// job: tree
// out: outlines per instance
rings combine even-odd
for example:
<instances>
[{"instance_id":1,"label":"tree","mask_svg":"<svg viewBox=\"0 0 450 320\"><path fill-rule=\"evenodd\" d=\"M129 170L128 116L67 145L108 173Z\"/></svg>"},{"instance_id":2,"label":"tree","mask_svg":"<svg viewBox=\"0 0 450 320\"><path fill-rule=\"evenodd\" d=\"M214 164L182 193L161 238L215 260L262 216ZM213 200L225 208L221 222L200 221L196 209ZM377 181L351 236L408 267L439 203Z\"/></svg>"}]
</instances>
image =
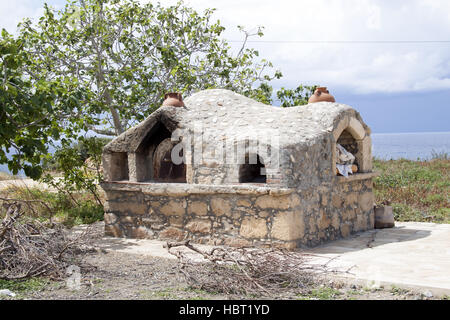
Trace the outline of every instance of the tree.
<instances>
[{"instance_id":1,"label":"tree","mask_svg":"<svg viewBox=\"0 0 450 320\"><path fill-rule=\"evenodd\" d=\"M75 78L79 87L87 91L86 100L80 102L77 116L88 113L92 118L89 128L96 132L112 136L120 134L133 125L141 121L161 105L164 93L168 91L177 91L187 95L206 88L226 88L266 102L270 101L271 88L267 83L273 79L282 77L280 72L266 73L273 65L264 59L255 63L259 53L246 47L247 39L252 36L263 36L261 27L254 33L250 33L239 27L244 34L243 44L237 54L233 55L229 44L220 38L224 28L219 21L211 23L213 10L206 10L202 15L180 3L166 8L158 4L142 4L136 1L106 0L69 0L64 9L57 12L45 5L45 11L36 26L27 20L20 25L20 37L33 60L26 66L29 76L40 75L51 80L62 76Z\"/></svg>"},{"instance_id":2,"label":"tree","mask_svg":"<svg viewBox=\"0 0 450 320\"><path fill-rule=\"evenodd\" d=\"M78 203L73 194L81 191L85 191L92 195L98 205L102 206L98 189L98 182L102 180L103 176L101 166L101 158L102 150L105 145L111 139L94 137L86 137L80 136L77 142L72 144L65 143L58 147L53 155L44 159L43 166L48 170L56 170L62 174L57 180L49 171L42 177L42 181L48 184L60 192L69 195L76 204Z\"/></svg>"},{"instance_id":3,"label":"tree","mask_svg":"<svg viewBox=\"0 0 450 320\"><path fill-rule=\"evenodd\" d=\"M83 91L79 89L75 80L67 76L58 78L50 81L37 75L32 78L24 76L24 67L31 63L29 54L23 50L23 44L22 40L15 40L3 28L0 39L0 140L0 163L6 163L13 174L17 174L19 170L23 169L26 175L36 179L42 174L41 163L42 157L47 154L48 145L51 140L72 138L89 123L89 119L81 118L74 121L72 112L77 109L78 101L84 99ZM9 152L13 152L12 156L8 157Z\"/></svg>"},{"instance_id":4,"label":"tree","mask_svg":"<svg viewBox=\"0 0 450 320\"><path fill-rule=\"evenodd\" d=\"M277 91L277 97L280 101L282 107L287 107L304 105L308 104L308 100L314 92L319 85L310 86L306 86L300 85L295 89L286 89L283 87Z\"/></svg>"}]
</instances>

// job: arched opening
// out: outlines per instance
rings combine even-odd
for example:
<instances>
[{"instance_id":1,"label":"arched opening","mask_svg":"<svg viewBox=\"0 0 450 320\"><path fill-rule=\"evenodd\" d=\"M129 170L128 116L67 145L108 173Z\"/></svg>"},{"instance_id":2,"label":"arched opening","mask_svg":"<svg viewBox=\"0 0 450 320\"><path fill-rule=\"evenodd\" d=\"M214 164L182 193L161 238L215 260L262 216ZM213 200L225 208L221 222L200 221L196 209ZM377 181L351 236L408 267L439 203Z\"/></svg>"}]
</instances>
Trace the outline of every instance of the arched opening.
<instances>
[{"instance_id":1,"label":"arched opening","mask_svg":"<svg viewBox=\"0 0 450 320\"><path fill-rule=\"evenodd\" d=\"M239 183L266 183L266 169L263 160L259 155L255 154L252 155L246 154L245 163L240 166L239 171ZM255 162L256 159L256 164Z\"/></svg>"},{"instance_id":2,"label":"arched opening","mask_svg":"<svg viewBox=\"0 0 450 320\"><path fill-rule=\"evenodd\" d=\"M334 143L332 147L332 171L334 174L338 174L338 166L343 163L348 164L348 162L339 159L341 151L338 150L340 146L345 150L344 155L347 151L351 155L350 158L354 157L352 171L350 172L347 167L347 173L364 173L372 171L372 157L370 132L367 132L360 120L353 117L348 118L344 118L337 123L333 132ZM348 157L344 157L344 160L348 160Z\"/></svg>"},{"instance_id":3,"label":"arched opening","mask_svg":"<svg viewBox=\"0 0 450 320\"><path fill-rule=\"evenodd\" d=\"M359 160L357 156L358 154L358 144L356 140L352 135L346 128L341 134L337 140L337 144L341 145L346 151L350 153L355 157L353 163L356 167L356 172L358 171L359 165ZM339 158L338 158L336 163L339 163Z\"/></svg>"},{"instance_id":4,"label":"arched opening","mask_svg":"<svg viewBox=\"0 0 450 320\"><path fill-rule=\"evenodd\" d=\"M180 161L183 157L183 149L181 149L179 153L174 156L178 159L173 159L172 155L172 151L177 143L172 142L170 138L165 138L156 148L154 152L153 159L153 172L155 181L164 182L173 182L186 183L186 167L185 163Z\"/></svg>"},{"instance_id":5,"label":"arched opening","mask_svg":"<svg viewBox=\"0 0 450 320\"><path fill-rule=\"evenodd\" d=\"M172 134L162 122L157 122L152 128L140 145L136 152L136 171L137 181L177 182L182 183L186 183L186 166L184 162L178 164L172 163L171 154L173 147L178 143L171 141Z\"/></svg>"}]
</instances>

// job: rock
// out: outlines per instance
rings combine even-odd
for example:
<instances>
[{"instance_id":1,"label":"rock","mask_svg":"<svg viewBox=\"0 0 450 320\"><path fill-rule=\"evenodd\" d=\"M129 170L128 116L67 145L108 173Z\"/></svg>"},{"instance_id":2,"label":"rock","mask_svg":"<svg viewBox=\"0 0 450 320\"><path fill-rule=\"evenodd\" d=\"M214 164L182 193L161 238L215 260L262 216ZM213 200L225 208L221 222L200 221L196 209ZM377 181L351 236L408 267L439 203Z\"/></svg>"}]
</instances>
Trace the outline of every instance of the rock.
<instances>
[{"instance_id":1,"label":"rock","mask_svg":"<svg viewBox=\"0 0 450 320\"><path fill-rule=\"evenodd\" d=\"M250 246L251 244L251 242L247 240L243 239L233 238L227 238L224 240L224 244L231 247L243 247Z\"/></svg>"},{"instance_id":2,"label":"rock","mask_svg":"<svg viewBox=\"0 0 450 320\"><path fill-rule=\"evenodd\" d=\"M270 208L279 209L287 209L291 207L291 204L288 197L274 197L269 195L265 195L265 196L258 197L256 201L256 206L261 208L264 209Z\"/></svg>"},{"instance_id":3,"label":"rock","mask_svg":"<svg viewBox=\"0 0 450 320\"><path fill-rule=\"evenodd\" d=\"M326 212L322 209L320 209L320 218L318 221L319 230L324 230L329 227L331 223L331 219L328 217Z\"/></svg>"},{"instance_id":4,"label":"rock","mask_svg":"<svg viewBox=\"0 0 450 320\"><path fill-rule=\"evenodd\" d=\"M160 209L161 212L166 215L184 215L185 213L185 208L184 203L176 200L172 200L170 201Z\"/></svg>"},{"instance_id":5,"label":"rock","mask_svg":"<svg viewBox=\"0 0 450 320\"><path fill-rule=\"evenodd\" d=\"M358 198L359 205L362 211L366 212L367 211L371 210L372 207L373 209L374 201L374 197L372 192L365 192L367 193L360 194Z\"/></svg>"},{"instance_id":6,"label":"rock","mask_svg":"<svg viewBox=\"0 0 450 320\"><path fill-rule=\"evenodd\" d=\"M197 215L202 215L202 216L207 214L208 208L207 204L203 202L199 201L192 201L188 206L188 212Z\"/></svg>"},{"instance_id":7,"label":"rock","mask_svg":"<svg viewBox=\"0 0 450 320\"><path fill-rule=\"evenodd\" d=\"M241 225L240 230L240 235L245 238L256 238L260 239L266 237L268 231L267 227L266 222L264 219L260 219L252 217L251 217L244 219Z\"/></svg>"},{"instance_id":8,"label":"rock","mask_svg":"<svg viewBox=\"0 0 450 320\"><path fill-rule=\"evenodd\" d=\"M126 214L130 213L137 214L143 214L147 213L148 210L147 205L141 202L137 201L133 202L131 201L108 201L107 210L108 208L109 213L119 212L120 213Z\"/></svg>"},{"instance_id":9,"label":"rock","mask_svg":"<svg viewBox=\"0 0 450 320\"><path fill-rule=\"evenodd\" d=\"M185 226L185 228L193 233L201 233L206 234L211 232L211 221L207 220L201 220L197 219L190 222Z\"/></svg>"},{"instance_id":10,"label":"rock","mask_svg":"<svg viewBox=\"0 0 450 320\"><path fill-rule=\"evenodd\" d=\"M114 213L110 213L106 212L104 215L104 218L105 224L112 224L116 223L118 219L116 215Z\"/></svg>"},{"instance_id":11,"label":"rock","mask_svg":"<svg viewBox=\"0 0 450 320\"><path fill-rule=\"evenodd\" d=\"M7 295L5 296L15 297L16 295L16 294L8 289L3 289L1 290L0 291L0 295Z\"/></svg>"},{"instance_id":12,"label":"rock","mask_svg":"<svg viewBox=\"0 0 450 320\"><path fill-rule=\"evenodd\" d=\"M118 237L123 237L123 233L118 224L113 224L115 225L105 225L105 236Z\"/></svg>"},{"instance_id":13,"label":"rock","mask_svg":"<svg viewBox=\"0 0 450 320\"><path fill-rule=\"evenodd\" d=\"M345 201L345 200L342 196L338 194L334 194L332 197L332 206L336 208L341 208L343 205Z\"/></svg>"},{"instance_id":14,"label":"rock","mask_svg":"<svg viewBox=\"0 0 450 320\"><path fill-rule=\"evenodd\" d=\"M142 239L151 238L153 235L153 231L143 226L140 226L136 228L134 226L131 230L131 233L132 237L138 239Z\"/></svg>"},{"instance_id":15,"label":"rock","mask_svg":"<svg viewBox=\"0 0 450 320\"><path fill-rule=\"evenodd\" d=\"M164 240L166 239L180 241L184 239L184 233L183 231L173 227L168 227L159 233L159 238Z\"/></svg>"},{"instance_id":16,"label":"rock","mask_svg":"<svg viewBox=\"0 0 450 320\"><path fill-rule=\"evenodd\" d=\"M379 229L386 228L391 228L395 226L394 216L393 214L392 207L390 206L386 206L382 207L376 207L375 210L375 228Z\"/></svg>"},{"instance_id":17,"label":"rock","mask_svg":"<svg viewBox=\"0 0 450 320\"><path fill-rule=\"evenodd\" d=\"M348 237L351 233L351 225L347 224L349 223L345 223L341 225L341 236L344 238Z\"/></svg>"},{"instance_id":18,"label":"rock","mask_svg":"<svg viewBox=\"0 0 450 320\"><path fill-rule=\"evenodd\" d=\"M247 200L243 199L237 201L237 206L248 207L252 206L251 205L251 202Z\"/></svg>"},{"instance_id":19,"label":"rock","mask_svg":"<svg viewBox=\"0 0 450 320\"><path fill-rule=\"evenodd\" d=\"M305 225L304 224L304 218L302 212L293 211L288 211L284 212L280 212L274 217L271 232L271 236L275 239L287 241L296 240L304 236Z\"/></svg>"},{"instance_id":20,"label":"rock","mask_svg":"<svg viewBox=\"0 0 450 320\"><path fill-rule=\"evenodd\" d=\"M229 202L229 201L226 200L221 198L213 198L211 202L211 207L213 214L217 216L226 215L230 215L231 211L231 206Z\"/></svg>"},{"instance_id":21,"label":"rock","mask_svg":"<svg viewBox=\"0 0 450 320\"><path fill-rule=\"evenodd\" d=\"M432 292L428 290L422 293L423 295L424 296L428 298L432 298L433 296Z\"/></svg>"}]
</instances>

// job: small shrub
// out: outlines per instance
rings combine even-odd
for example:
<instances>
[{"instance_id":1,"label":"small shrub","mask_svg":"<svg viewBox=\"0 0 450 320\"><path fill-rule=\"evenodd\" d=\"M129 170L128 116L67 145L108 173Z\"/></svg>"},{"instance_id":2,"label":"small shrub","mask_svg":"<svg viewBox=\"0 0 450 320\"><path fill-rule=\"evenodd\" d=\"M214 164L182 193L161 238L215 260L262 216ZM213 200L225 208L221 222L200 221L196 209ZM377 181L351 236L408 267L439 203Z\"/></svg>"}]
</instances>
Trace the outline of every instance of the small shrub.
<instances>
[{"instance_id":1,"label":"small shrub","mask_svg":"<svg viewBox=\"0 0 450 320\"><path fill-rule=\"evenodd\" d=\"M43 289L50 281L44 278L33 277L28 279L22 280L10 280L0 279L0 289L8 289L15 293L21 293L31 291L38 291Z\"/></svg>"},{"instance_id":2,"label":"small shrub","mask_svg":"<svg viewBox=\"0 0 450 320\"><path fill-rule=\"evenodd\" d=\"M410 291L406 289L401 288L394 285L392 285L390 291L393 295L405 295L409 293Z\"/></svg>"},{"instance_id":3,"label":"small shrub","mask_svg":"<svg viewBox=\"0 0 450 320\"><path fill-rule=\"evenodd\" d=\"M44 160L44 167L48 171L41 177L41 181L56 189L61 193L71 194L79 192L87 192L91 194L99 205L102 205L98 188L98 184L103 178L101 163L101 157L103 146L111 140L106 138L91 137L85 138L81 137L76 143L71 144L67 141L57 149L55 153ZM56 174L60 176L55 180Z\"/></svg>"},{"instance_id":4,"label":"small shrub","mask_svg":"<svg viewBox=\"0 0 450 320\"><path fill-rule=\"evenodd\" d=\"M49 171L64 171L64 169L59 161L58 161L61 156L69 151L72 151L72 155L80 164L84 163L87 159L93 157L98 159L101 155L103 147L113 139L108 138L94 137L89 137L87 138L83 138L78 141L76 141L69 146L61 147L63 146L58 147L53 155L48 157L43 160L43 166L44 170Z\"/></svg>"},{"instance_id":5,"label":"small shrub","mask_svg":"<svg viewBox=\"0 0 450 320\"><path fill-rule=\"evenodd\" d=\"M104 216L104 212L103 207L91 201L82 202L79 206L74 207L67 210L67 218L65 224L70 226L72 225L85 224L89 224L93 223L97 221L102 221Z\"/></svg>"},{"instance_id":6,"label":"small shrub","mask_svg":"<svg viewBox=\"0 0 450 320\"><path fill-rule=\"evenodd\" d=\"M159 290L154 292L153 294L158 297L164 299L177 299L177 295L175 294L175 290L173 289L168 288L168 289Z\"/></svg>"},{"instance_id":7,"label":"small shrub","mask_svg":"<svg viewBox=\"0 0 450 320\"><path fill-rule=\"evenodd\" d=\"M435 151L434 148L431 152L431 159L436 160L434 159L445 160L450 160L450 157L448 153L444 151Z\"/></svg>"},{"instance_id":8,"label":"small shrub","mask_svg":"<svg viewBox=\"0 0 450 320\"><path fill-rule=\"evenodd\" d=\"M450 223L450 208L438 208L438 209L431 211L429 215L429 219L432 221L442 223Z\"/></svg>"},{"instance_id":9,"label":"small shrub","mask_svg":"<svg viewBox=\"0 0 450 320\"><path fill-rule=\"evenodd\" d=\"M340 295L341 295L341 292L335 289L327 287L322 288L314 289L311 292L310 296L321 300L331 300L335 298Z\"/></svg>"},{"instance_id":10,"label":"small shrub","mask_svg":"<svg viewBox=\"0 0 450 320\"><path fill-rule=\"evenodd\" d=\"M442 194L429 194L424 198L420 200L420 201L426 205L431 205L436 204L438 205L445 202L445 200L446 200Z\"/></svg>"},{"instance_id":11,"label":"small shrub","mask_svg":"<svg viewBox=\"0 0 450 320\"><path fill-rule=\"evenodd\" d=\"M393 211L395 220L398 221L423 221L426 215L408 205L400 203L392 203Z\"/></svg>"},{"instance_id":12,"label":"small shrub","mask_svg":"<svg viewBox=\"0 0 450 320\"><path fill-rule=\"evenodd\" d=\"M418 221L444 223L450 220L450 199L449 195L450 189L450 160L445 159L445 155L430 161L414 161L403 159L386 161L382 160L374 159L374 169L381 174L374 179L374 192L377 204L393 206L394 213L396 221Z\"/></svg>"},{"instance_id":13,"label":"small shrub","mask_svg":"<svg viewBox=\"0 0 450 320\"><path fill-rule=\"evenodd\" d=\"M10 198L35 201L24 207L25 215L38 219L41 221L47 221L51 219L55 220L69 227L81 224L90 224L97 221L102 221L104 212L103 206L97 203L92 194L86 193L70 193L52 192L36 188L26 188L13 186L2 192L6 197Z\"/></svg>"}]
</instances>

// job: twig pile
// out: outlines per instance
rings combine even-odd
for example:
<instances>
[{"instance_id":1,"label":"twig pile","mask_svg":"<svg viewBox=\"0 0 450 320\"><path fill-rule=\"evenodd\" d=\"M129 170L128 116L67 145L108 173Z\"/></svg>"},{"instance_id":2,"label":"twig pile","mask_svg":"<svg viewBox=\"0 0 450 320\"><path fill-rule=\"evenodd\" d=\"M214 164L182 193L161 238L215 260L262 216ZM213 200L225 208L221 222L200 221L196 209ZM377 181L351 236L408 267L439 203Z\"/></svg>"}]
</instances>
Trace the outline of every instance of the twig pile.
<instances>
[{"instance_id":1,"label":"twig pile","mask_svg":"<svg viewBox=\"0 0 450 320\"><path fill-rule=\"evenodd\" d=\"M302 289L312 284L318 273L321 273L321 266L313 266L306 264L307 254L279 249L245 248L235 248L215 247L209 251L203 251L186 241L178 243L167 243L168 252L178 257L179 263L179 270L184 276L187 282L191 287L211 292L227 294L266 295L272 295L282 288L291 288ZM171 248L184 246L201 255L207 262L200 262L190 258L186 251L180 250L171 250ZM324 272L327 265L322 265Z\"/></svg>"},{"instance_id":2,"label":"twig pile","mask_svg":"<svg viewBox=\"0 0 450 320\"><path fill-rule=\"evenodd\" d=\"M54 224L52 228L45 226L36 219L31 219L23 215L22 204L17 201L9 201L3 203L3 209L7 211L0 225L0 279L22 279L31 277L44 275L56 280L62 279L68 266L74 263L74 258L79 254L86 251L86 245L89 238L89 229L75 237L70 237L67 233L62 225Z\"/></svg>"}]
</instances>

